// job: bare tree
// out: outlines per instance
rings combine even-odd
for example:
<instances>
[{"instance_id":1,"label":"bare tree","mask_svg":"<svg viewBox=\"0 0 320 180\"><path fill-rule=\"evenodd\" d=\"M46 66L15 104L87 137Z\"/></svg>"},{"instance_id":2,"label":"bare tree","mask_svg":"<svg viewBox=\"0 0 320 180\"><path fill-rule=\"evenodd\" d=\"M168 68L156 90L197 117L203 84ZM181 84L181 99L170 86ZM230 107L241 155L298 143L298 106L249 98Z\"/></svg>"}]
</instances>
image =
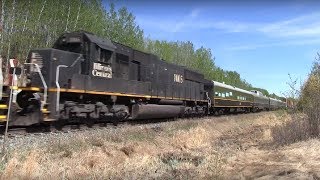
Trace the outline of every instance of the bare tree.
<instances>
[{"instance_id":1,"label":"bare tree","mask_svg":"<svg viewBox=\"0 0 320 180\"><path fill-rule=\"evenodd\" d=\"M11 40L11 38L10 37L13 30L15 19L15 12L16 2L17 1L13 0L12 5L12 14L11 23L11 27L8 34L9 38L7 53L7 57L6 64L7 66L10 58Z\"/></svg>"},{"instance_id":2,"label":"bare tree","mask_svg":"<svg viewBox=\"0 0 320 180\"><path fill-rule=\"evenodd\" d=\"M298 78L293 79L291 75L289 74L288 73L289 78L289 82L285 83L289 86L289 88L288 92L284 94L287 98L297 99L299 97L300 93L299 87L297 87L298 85Z\"/></svg>"},{"instance_id":3,"label":"bare tree","mask_svg":"<svg viewBox=\"0 0 320 180\"><path fill-rule=\"evenodd\" d=\"M67 20L65 30L66 32L68 29L69 20L70 14L70 3L68 9Z\"/></svg>"},{"instance_id":4,"label":"bare tree","mask_svg":"<svg viewBox=\"0 0 320 180\"><path fill-rule=\"evenodd\" d=\"M1 43L0 52L0 56L2 56L2 52L1 52L3 48L3 44L4 36L3 38L4 30L5 27L4 26L5 10L4 12L5 7L4 9L5 5L5 0L2 0L1 3L1 9L0 24L0 40L1 38L0 45Z\"/></svg>"},{"instance_id":5,"label":"bare tree","mask_svg":"<svg viewBox=\"0 0 320 180\"><path fill-rule=\"evenodd\" d=\"M36 24L39 25L40 24L40 20L43 12L46 5L46 2L48 1L45 0L43 3L42 7L39 14ZM32 44L34 41L35 37L35 33L33 33L32 40L29 44L28 52L29 50L30 52Z\"/></svg>"},{"instance_id":6,"label":"bare tree","mask_svg":"<svg viewBox=\"0 0 320 180\"><path fill-rule=\"evenodd\" d=\"M26 26L28 19L30 6L31 2L30 4L31 1L29 0L27 6L28 11L26 11L25 17L23 25L22 33L24 33L26 28Z\"/></svg>"},{"instance_id":7,"label":"bare tree","mask_svg":"<svg viewBox=\"0 0 320 180\"><path fill-rule=\"evenodd\" d=\"M78 21L80 15L81 5L82 5L81 1L80 1L78 9L75 23L74 27L74 31L76 29Z\"/></svg>"}]
</instances>

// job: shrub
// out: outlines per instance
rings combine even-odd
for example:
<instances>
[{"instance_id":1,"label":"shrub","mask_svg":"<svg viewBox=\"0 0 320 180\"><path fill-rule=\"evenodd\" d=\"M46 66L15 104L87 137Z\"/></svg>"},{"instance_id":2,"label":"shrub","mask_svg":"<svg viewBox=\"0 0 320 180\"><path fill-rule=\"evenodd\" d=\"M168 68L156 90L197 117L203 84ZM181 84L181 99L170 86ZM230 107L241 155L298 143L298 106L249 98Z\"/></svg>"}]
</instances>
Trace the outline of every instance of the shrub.
<instances>
[{"instance_id":1,"label":"shrub","mask_svg":"<svg viewBox=\"0 0 320 180\"><path fill-rule=\"evenodd\" d=\"M310 136L310 128L307 117L301 117L296 114L292 116L292 120L290 121L285 122L284 124L280 126L276 126L271 129L271 135L273 139L273 143L277 145L287 145L296 142L308 139Z\"/></svg>"}]
</instances>

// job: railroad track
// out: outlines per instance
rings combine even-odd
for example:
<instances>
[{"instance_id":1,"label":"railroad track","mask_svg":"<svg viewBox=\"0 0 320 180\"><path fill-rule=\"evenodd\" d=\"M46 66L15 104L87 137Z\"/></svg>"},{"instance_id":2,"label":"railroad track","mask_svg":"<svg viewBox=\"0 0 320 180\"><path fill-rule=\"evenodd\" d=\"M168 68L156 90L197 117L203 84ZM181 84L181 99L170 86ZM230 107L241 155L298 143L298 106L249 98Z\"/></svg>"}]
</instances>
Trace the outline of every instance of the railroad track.
<instances>
[{"instance_id":1,"label":"railroad track","mask_svg":"<svg viewBox=\"0 0 320 180\"><path fill-rule=\"evenodd\" d=\"M89 126L89 125L81 123L66 124L61 127L58 127L58 128L54 125L42 125L23 127L9 127L8 132L8 138L24 137L25 136L31 135L40 136L46 134L55 134L70 133L84 131L93 131L99 129L103 129L108 130L116 128L121 128L129 125L133 125L149 124L165 122L169 121L173 121L181 119L187 119L196 120L205 117L232 116L240 114L245 114L243 113L239 113L235 114L231 113L229 114L218 115L210 116L196 117L182 118L160 119L141 120L121 121L117 124L116 125L111 122L101 122L95 123ZM3 137L5 130L5 126L1 126L0 129L0 138L4 138Z\"/></svg>"},{"instance_id":2,"label":"railroad track","mask_svg":"<svg viewBox=\"0 0 320 180\"><path fill-rule=\"evenodd\" d=\"M8 132L8 138L24 137L32 134L34 136L40 136L46 134L56 134L69 133L83 131L88 131L88 130L92 131L98 129L103 129L118 128L118 126L115 126L111 123L107 125L97 124L95 124L91 127L86 126L88 125L82 124L77 124L79 125L73 124L69 124L65 125L60 129L55 128L57 127L51 126L43 126L23 127L14 127L9 129ZM1 138L3 138L5 130L6 129L2 126L0 130ZM119 127L124 126L119 124Z\"/></svg>"},{"instance_id":3,"label":"railroad track","mask_svg":"<svg viewBox=\"0 0 320 180\"><path fill-rule=\"evenodd\" d=\"M85 124L76 123L72 124L66 124L61 127L58 127L58 128L54 125L40 125L24 127L9 127L8 132L8 138L13 138L27 136L31 134L33 135L40 136L44 134L53 133L55 134L68 133L84 131L93 131L99 129L103 129L107 130L111 128L121 128L130 125L139 125L144 124L159 123L168 121L172 121L175 119L153 119L151 120L147 120L125 121L121 121L117 124L116 125L110 122L106 122L102 123L101 122L92 124L92 126L89 126ZM0 129L0 138L3 138L3 136L5 132L5 126L1 126Z\"/></svg>"}]
</instances>

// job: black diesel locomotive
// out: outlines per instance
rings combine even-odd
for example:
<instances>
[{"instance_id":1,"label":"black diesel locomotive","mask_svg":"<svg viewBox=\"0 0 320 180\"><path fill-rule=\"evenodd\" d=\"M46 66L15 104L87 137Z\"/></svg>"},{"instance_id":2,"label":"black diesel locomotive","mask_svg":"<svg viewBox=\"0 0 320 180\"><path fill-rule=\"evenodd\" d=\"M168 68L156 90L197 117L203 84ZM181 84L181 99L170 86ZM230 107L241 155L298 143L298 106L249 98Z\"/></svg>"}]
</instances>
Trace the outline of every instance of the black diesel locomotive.
<instances>
[{"instance_id":1,"label":"black diesel locomotive","mask_svg":"<svg viewBox=\"0 0 320 180\"><path fill-rule=\"evenodd\" d=\"M21 74L19 68L15 68L11 83L3 87L4 91L0 106L1 112L0 118L3 123L7 120L8 108L11 104L9 126L24 126L54 122L58 123L79 122L91 124L95 122L107 121L116 123L123 120L129 120L197 116L235 111L248 111L275 109L285 105L282 101L280 104L272 103L272 109L270 103L271 99L266 97L260 97L257 93L251 92L205 79L203 74L198 73L187 68L169 63L160 59L155 55L142 52L112 41L100 38L88 32L80 31L78 32L66 33L60 36L52 48L44 49L35 49L30 52L27 61L23 64ZM9 96L6 96L11 88L12 92L12 103L9 102ZM267 99L267 103L261 103L256 99Z\"/></svg>"}]
</instances>

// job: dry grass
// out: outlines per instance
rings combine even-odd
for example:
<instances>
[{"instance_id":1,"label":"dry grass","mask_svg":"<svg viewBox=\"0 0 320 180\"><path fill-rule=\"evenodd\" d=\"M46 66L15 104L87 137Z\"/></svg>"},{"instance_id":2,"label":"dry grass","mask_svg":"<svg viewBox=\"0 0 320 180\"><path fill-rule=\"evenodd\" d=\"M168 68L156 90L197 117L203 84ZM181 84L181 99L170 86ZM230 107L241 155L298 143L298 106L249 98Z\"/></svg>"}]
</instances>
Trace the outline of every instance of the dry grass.
<instances>
[{"instance_id":1,"label":"dry grass","mask_svg":"<svg viewBox=\"0 0 320 180\"><path fill-rule=\"evenodd\" d=\"M234 161L241 153L254 152L251 148L263 147L272 141L271 129L289 119L288 115L283 112L270 113L246 114L235 116L213 117L196 120L183 120L172 122L160 123L156 125L144 125L124 127L110 131L102 131L79 133L74 138L68 139L58 137L50 139L50 144L33 148L28 150L20 149L11 154L1 173L1 179L221 179L230 177L241 166ZM237 162L245 161L241 159Z\"/></svg>"},{"instance_id":2,"label":"dry grass","mask_svg":"<svg viewBox=\"0 0 320 180\"><path fill-rule=\"evenodd\" d=\"M273 143L277 145L288 145L297 142L309 139L311 137L311 132L310 125L308 122L308 118L306 115L298 114L293 114L291 120L289 121L284 122L283 125L272 128L271 133L273 139Z\"/></svg>"},{"instance_id":3,"label":"dry grass","mask_svg":"<svg viewBox=\"0 0 320 180\"><path fill-rule=\"evenodd\" d=\"M246 179L292 179L320 179L320 166L319 162L320 148L320 141L318 140L312 139L310 140L296 143L286 146L271 150L269 149L250 148L249 150L241 152L229 159L228 166L226 170L229 177L237 179L241 178Z\"/></svg>"}]
</instances>

